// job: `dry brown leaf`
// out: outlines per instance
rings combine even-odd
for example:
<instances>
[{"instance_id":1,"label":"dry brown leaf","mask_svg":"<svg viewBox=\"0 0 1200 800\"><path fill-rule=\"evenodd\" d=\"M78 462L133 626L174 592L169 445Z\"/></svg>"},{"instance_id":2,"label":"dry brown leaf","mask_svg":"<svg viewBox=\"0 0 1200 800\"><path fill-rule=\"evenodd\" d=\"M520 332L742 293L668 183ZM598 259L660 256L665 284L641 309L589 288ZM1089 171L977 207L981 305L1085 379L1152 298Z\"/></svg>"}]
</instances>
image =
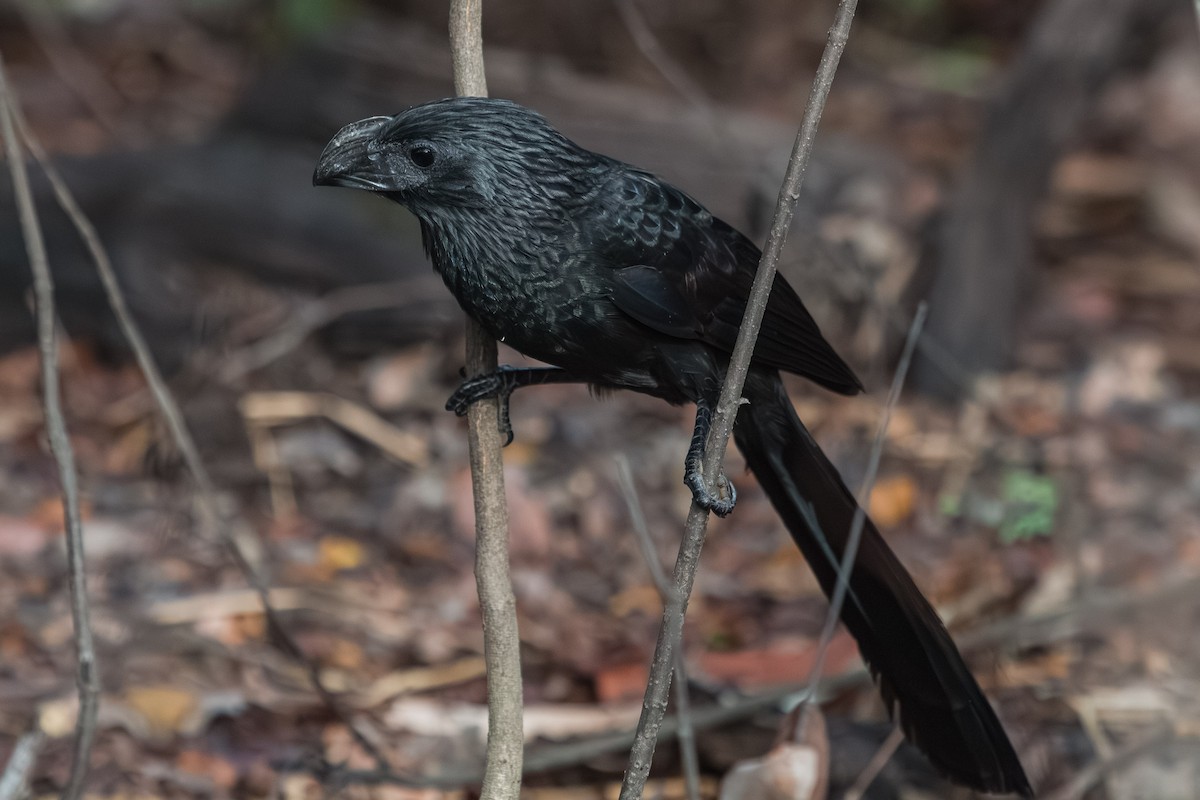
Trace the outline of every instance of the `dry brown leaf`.
<instances>
[{"instance_id":1,"label":"dry brown leaf","mask_svg":"<svg viewBox=\"0 0 1200 800\"><path fill-rule=\"evenodd\" d=\"M200 710L202 697L187 689L166 685L134 687L126 691L124 698L126 704L141 715L149 726L150 733L157 738L165 738L184 731Z\"/></svg>"},{"instance_id":2,"label":"dry brown leaf","mask_svg":"<svg viewBox=\"0 0 1200 800\"><path fill-rule=\"evenodd\" d=\"M869 499L869 514L876 524L884 528L896 525L908 519L914 512L919 492L916 483L910 475L897 475L882 478L877 481L872 489Z\"/></svg>"},{"instance_id":3,"label":"dry brown leaf","mask_svg":"<svg viewBox=\"0 0 1200 800\"><path fill-rule=\"evenodd\" d=\"M657 588L651 585L644 584L625 589L612 596L609 601L609 609L614 617L623 618L631 614L640 612L652 617L658 617L662 612L662 604L661 595Z\"/></svg>"},{"instance_id":4,"label":"dry brown leaf","mask_svg":"<svg viewBox=\"0 0 1200 800\"><path fill-rule=\"evenodd\" d=\"M375 362L367 369L366 386L368 400L373 407L382 411L395 411L411 404L421 388L431 382L430 376L432 353L431 346L410 348Z\"/></svg>"},{"instance_id":5,"label":"dry brown leaf","mask_svg":"<svg viewBox=\"0 0 1200 800\"><path fill-rule=\"evenodd\" d=\"M213 754L191 749L185 749L177 756L175 764L180 771L209 778L218 788L230 790L237 784L239 777L237 767L229 761Z\"/></svg>"},{"instance_id":6,"label":"dry brown leaf","mask_svg":"<svg viewBox=\"0 0 1200 800\"><path fill-rule=\"evenodd\" d=\"M648 664L644 661L637 661L600 669L593 678L597 697L600 702L605 703L635 700L642 696L648 680Z\"/></svg>"},{"instance_id":7,"label":"dry brown leaf","mask_svg":"<svg viewBox=\"0 0 1200 800\"><path fill-rule=\"evenodd\" d=\"M783 685L803 680L812 668L817 649L815 641L776 643L766 647L729 652L706 652L697 657L696 671L711 679L734 685L744 689ZM854 667L859 661L857 646L846 631L839 631L831 641L825 658L824 675L838 675Z\"/></svg>"},{"instance_id":8,"label":"dry brown leaf","mask_svg":"<svg viewBox=\"0 0 1200 800\"><path fill-rule=\"evenodd\" d=\"M744 760L733 767L722 782L718 800L826 800L829 764L829 747L823 719L815 708L809 708L800 741L785 741L778 744L763 758Z\"/></svg>"},{"instance_id":9,"label":"dry brown leaf","mask_svg":"<svg viewBox=\"0 0 1200 800\"><path fill-rule=\"evenodd\" d=\"M360 542L346 537L336 536L326 536L321 538L318 544L318 559L320 564L332 571L336 572L355 569L363 564L366 556L364 547Z\"/></svg>"}]
</instances>

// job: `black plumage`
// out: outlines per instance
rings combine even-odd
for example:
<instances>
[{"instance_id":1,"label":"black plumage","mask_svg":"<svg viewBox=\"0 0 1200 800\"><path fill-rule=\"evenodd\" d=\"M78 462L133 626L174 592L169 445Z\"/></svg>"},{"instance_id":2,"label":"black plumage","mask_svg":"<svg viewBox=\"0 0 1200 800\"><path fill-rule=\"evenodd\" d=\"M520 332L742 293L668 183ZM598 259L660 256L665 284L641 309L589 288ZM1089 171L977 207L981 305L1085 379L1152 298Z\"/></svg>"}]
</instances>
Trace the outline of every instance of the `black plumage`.
<instances>
[{"instance_id":1,"label":"black plumage","mask_svg":"<svg viewBox=\"0 0 1200 800\"><path fill-rule=\"evenodd\" d=\"M407 207L419 218L430 259L464 310L498 339L559 369L506 371L466 382L448 405L460 412L478 396L506 396L521 385L578 380L606 389L629 388L675 403L697 403L697 440L701 443L735 340L760 254L756 246L689 196L647 172L577 146L530 109L500 99L460 98L419 105L393 117L375 117L347 126L325 147L313 183L355 187L382 194ZM1009 739L934 610L868 519L841 616L878 679L883 695L909 738L949 777L983 791L1032 793ZM852 495L796 415L778 371L794 372L838 393L860 392L861 383L824 338L794 289L776 277L734 431L736 442L827 593L832 591L857 505ZM711 492L699 478L699 449L694 445L685 462L685 477L698 503L723 514L733 506L733 492Z\"/></svg>"}]
</instances>

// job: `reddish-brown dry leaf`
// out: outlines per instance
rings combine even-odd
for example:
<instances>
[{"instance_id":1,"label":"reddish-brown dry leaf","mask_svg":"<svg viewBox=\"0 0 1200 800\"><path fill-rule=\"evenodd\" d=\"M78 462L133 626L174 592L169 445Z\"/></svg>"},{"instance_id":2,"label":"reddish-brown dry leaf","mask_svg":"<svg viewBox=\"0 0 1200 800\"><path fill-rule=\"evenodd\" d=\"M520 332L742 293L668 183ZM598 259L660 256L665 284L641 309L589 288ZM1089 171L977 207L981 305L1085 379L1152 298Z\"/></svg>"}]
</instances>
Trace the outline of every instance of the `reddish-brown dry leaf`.
<instances>
[{"instance_id":1,"label":"reddish-brown dry leaf","mask_svg":"<svg viewBox=\"0 0 1200 800\"><path fill-rule=\"evenodd\" d=\"M208 777L219 789L230 790L237 784L239 776L237 768L229 761L213 754L191 749L187 749L180 752L176 760L176 768L183 772Z\"/></svg>"},{"instance_id":2,"label":"reddish-brown dry leaf","mask_svg":"<svg viewBox=\"0 0 1200 800\"><path fill-rule=\"evenodd\" d=\"M884 528L890 527L905 521L913 514L918 497L918 487L914 479L908 475L896 475L879 479L872 489L869 499L869 514L876 524Z\"/></svg>"},{"instance_id":3,"label":"reddish-brown dry leaf","mask_svg":"<svg viewBox=\"0 0 1200 800\"><path fill-rule=\"evenodd\" d=\"M711 679L728 683L746 689L788 684L804 680L811 670L816 653L816 642L809 642L799 647L794 644L776 644L761 648L729 652L709 652L701 654L697 661L697 670ZM852 638L845 631L839 631L830 642L824 668L824 675L838 675L855 666L859 660L857 647Z\"/></svg>"},{"instance_id":4,"label":"reddish-brown dry leaf","mask_svg":"<svg viewBox=\"0 0 1200 800\"><path fill-rule=\"evenodd\" d=\"M594 682L597 698L601 703L635 700L642 696L648 679L648 668L645 660L602 668L594 677Z\"/></svg>"}]
</instances>

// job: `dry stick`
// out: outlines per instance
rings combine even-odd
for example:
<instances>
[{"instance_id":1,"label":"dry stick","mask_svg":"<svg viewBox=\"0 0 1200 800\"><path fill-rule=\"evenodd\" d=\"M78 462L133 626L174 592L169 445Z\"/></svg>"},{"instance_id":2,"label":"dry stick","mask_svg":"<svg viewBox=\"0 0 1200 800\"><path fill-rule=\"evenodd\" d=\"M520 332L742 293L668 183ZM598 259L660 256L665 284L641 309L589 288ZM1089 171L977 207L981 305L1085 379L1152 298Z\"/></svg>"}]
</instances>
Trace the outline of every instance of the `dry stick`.
<instances>
[{"instance_id":1,"label":"dry stick","mask_svg":"<svg viewBox=\"0 0 1200 800\"><path fill-rule=\"evenodd\" d=\"M1143 756L1169 745L1175 738L1175 731L1171 725L1164 725L1126 743L1116 750L1109 758L1097 761L1079 773L1063 787L1045 796L1043 800L1080 800L1093 788L1112 773L1123 769Z\"/></svg>"},{"instance_id":2,"label":"dry stick","mask_svg":"<svg viewBox=\"0 0 1200 800\"><path fill-rule=\"evenodd\" d=\"M23 735L14 746L3 774L0 778L0 800L22 800L29 795L29 775L36 761L38 753L44 740L44 735L40 730L36 729Z\"/></svg>"},{"instance_id":3,"label":"dry stick","mask_svg":"<svg viewBox=\"0 0 1200 800\"><path fill-rule=\"evenodd\" d=\"M1150 592L1117 591L1101 601L1094 597L1042 615L1007 618L958 637L960 648L966 655L1008 643L1019 648L1047 645L1078 634L1081 630L1138 612L1183 603L1195 603L1200 596L1200 577L1190 576L1175 580ZM584 763L595 758L629 748L635 739L633 731L624 730L560 744L538 746L526 753L526 773L536 773ZM691 724L695 730L706 730L735 722L783 704L795 705L795 699L808 693L808 684L795 684L740 698L727 705L705 706L693 710ZM869 673L861 668L824 680L825 693L830 696L870 683ZM455 774L444 773L403 782L409 785L453 787L479 782L479 774L464 772ZM660 740L678 735L677 719L665 718L660 731ZM400 780L373 773L357 774L354 778L379 782Z\"/></svg>"},{"instance_id":4,"label":"dry stick","mask_svg":"<svg viewBox=\"0 0 1200 800\"><path fill-rule=\"evenodd\" d=\"M19 109L8 87L3 60L0 54L0 128L11 173L25 246L33 274L45 420L51 451L59 471L67 539L68 579L78 664L76 677L80 707L77 720L74 759L63 797L72 800L80 796L88 769L91 744L94 737L99 700L99 679L89 616L83 540L76 468L61 404L55 331L56 322L54 288L41 228L31 190L22 146L18 138L16 120L19 116Z\"/></svg>"},{"instance_id":5,"label":"dry stick","mask_svg":"<svg viewBox=\"0 0 1200 800\"><path fill-rule=\"evenodd\" d=\"M674 669L674 678L677 730L687 796L689 800L700 800L700 774L695 742L695 730L692 723L690 699L682 648L677 648ZM639 547L664 604L675 594L675 589L666 576L647 525L637 493L628 459L621 454L616 460L619 483L628 507Z\"/></svg>"},{"instance_id":6,"label":"dry stick","mask_svg":"<svg viewBox=\"0 0 1200 800\"><path fill-rule=\"evenodd\" d=\"M55 16L57 12L42 0L19 0L14 5L33 38L46 56L51 68L59 78L90 111L95 119L115 141L122 142L127 146L139 144L145 136L139 131L131 131L129 125L123 125L115 112L124 104L121 96L113 86L87 58L83 57Z\"/></svg>"},{"instance_id":7,"label":"dry stick","mask_svg":"<svg viewBox=\"0 0 1200 800\"><path fill-rule=\"evenodd\" d=\"M719 475L753 351L782 249L792 220L823 108L847 39L857 0L841 0L818 68L777 202L773 221L749 298L710 431L704 457L704 480L713 487ZM639 800L649 773L659 729L665 715L675 651L681 637L683 621L707 527L708 512L693 502L689 513L673 576L676 593L664 610L663 619L639 722L619 800Z\"/></svg>"},{"instance_id":8,"label":"dry stick","mask_svg":"<svg viewBox=\"0 0 1200 800\"><path fill-rule=\"evenodd\" d=\"M688 74L663 48L637 7L634 0L616 0L616 8L636 45L643 55L669 84L690 104L703 113L708 123L715 132L720 132L720 120L712 109L712 105L704 91Z\"/></svg>"},{"instance_id":9,"label":"dry stick","mask_svg":"<svg viewBox=\"0 0 1200 800\"><path fill-rule=\"evenodd\" d=\"M1200 24L1200 0L1195 0L1194 5L1198 24Z\"/></svg>"},{"instance_id":10,"label":"dry stick","mask_svg":"<svg viewBox=\"0 0 1200 800\"><path fill-rule=\"evenodd\" d=\"M247 582L259 597L270 634L286 653L305 668L315 692L337 717L345 723L360 746L383 768L388 768L388 761L372 741L362 734L332 692L326 687L316 664L308 659L285 627L270 601L268 585L237 541L220 511L216 489L178 405L163 379L151 352L126 303L110 259L96 231L14 104L14 120L22 138L49 180L59 205L75 225L95 264L110 305L143 373L176 445L196 483L199 506L209 535L222 543Z\"/></svg>"},{"instance_id":11,"label":"dry stick","mask_svg":"<svg viewBox=\"0 0 1200 800\"><path fill-rule=\"evenodd\" d=\"M850 788L844 793L843 800L860 800L875 779L884 768L903 740L903 732L898 728L893 728L888 737L876 752Z\"/></svg>"},{"instance_id":12,"label":"dry stick","mask_svg":"<svg viewBox=\"0 0 1200 800\"><path fill-rule=\"evenodd\" d=\"M221 381L231 382L282 358L296 349L314 332L343 316L351 313L382 309L401 308L408 304L431 299L435 290L441 295L443 288L423 278L355 285L332 291L293 310L286 323L277 327L256 341L222 358L222 363L214 370Z\"/></svg>"},{"instance_id":13,"label":"dry stick","mask_svg":"<svg viewBox=\"0 0 1200 800\"><path fill-rule=\"evenodd\" d=\"M523 763L522 690L518 629L514 595L509 575L508 522L498 417L499 406L496 398L473 403L468 409L468 433L477 536L475 571L483 623L485 660L487 665L488 719L487 755L481 792L483 800L507 800L519 796ZM487 96L482 49L481 0L453 0L450 7L450 42L456 93L462 96ZM466 371L469 378L497 370L497 344L476 322L467 319Z\"/></svg>"},{"instance_id":14,"label":"dry stick","mask_svg":"<svg viewBox=\"0 0 1200 800\"><path fill-rule=\"evenodd\" d=\"M830 602L813 666L806 682L807 686L803 702L813 695L815 686L821 678L829 646L836 629L866 520L866 513L863 506L867 503L876 478L888 427L895 407L898 401L927 313L927 305L923 301L919 306L910 327L902 354L885 404L883 416L871 450L867 469L860 494L860 503L853 518L845 551L838 569L838 578Z\"/></svg>"},{"instance_id":15,"label":"dry stick","mask_svg":"<svg viewBox=\"0 0 1200 800\"><path fill-rule=\"evenodd\" d=\"M526 774L543 773L562 768L576 766L608 754L628 749L636 739L634 731L622 730L585 739L558 744L537 746L526 753L524 764ZM690 723L694 731L713 729L747 718L765 710L776 708L789 699L803 692L806 686L790 685L736 700L730 705L723 704L700 707L692 711ZM384 771L343 771L338 773L335 787L356 784L392 784L415 787L438 788L459 788L481 782L482 774L474 769L415 776L398 776ZM831 695L869 683L868 672L861 670L830 678L824 685ZM680 720L673 716L664 719L660 729L660 740L677 736L680 732Z\"/></svg>"}]
</instances>

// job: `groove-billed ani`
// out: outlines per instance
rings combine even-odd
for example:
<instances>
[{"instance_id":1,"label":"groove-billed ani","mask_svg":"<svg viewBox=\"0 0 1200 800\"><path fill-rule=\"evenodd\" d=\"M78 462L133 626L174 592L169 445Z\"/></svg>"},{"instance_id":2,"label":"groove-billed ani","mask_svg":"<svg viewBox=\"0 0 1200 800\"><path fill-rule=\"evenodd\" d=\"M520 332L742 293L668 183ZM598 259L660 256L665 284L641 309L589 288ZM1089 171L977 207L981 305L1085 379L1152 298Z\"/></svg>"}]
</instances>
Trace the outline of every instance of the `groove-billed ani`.
<instances>
[{"instance_id":1,"label":"groove-billed ani","mask_svg":"<svg viewBox=\"0 0 1200 800\"><path fill-rule=\"evenodd\" d=\"M315 171L314 184L355 187L387 196L417 215L431 261L463 308L496 338L557 368L508 370L466 381L447 405L459 413L480 397L498 396L503 403L516 387L538 383L579 381L605 388L626 388L698 407L695 436L685 463L685 478L699 504L723 515L733 508L733 488L726 481L714 492L700 478L700 453L760 255L759 248L690 197L645 171L583 149L557 132L539 115L512 102L464 97L419 105L393 117L375 117L348 125L326 146ZM982 791L1033 794L1014 749L939 618L873 525L867 521L841 616L877 677L884 699L910 739L949 777ZM735 441L828 594L832 591L857 506L854 497L796 415L778 371L798 373L840 394L858 393L862 385L824 338L794 290L776 277L734 429Z\"/></svg>"}]
</instances>

